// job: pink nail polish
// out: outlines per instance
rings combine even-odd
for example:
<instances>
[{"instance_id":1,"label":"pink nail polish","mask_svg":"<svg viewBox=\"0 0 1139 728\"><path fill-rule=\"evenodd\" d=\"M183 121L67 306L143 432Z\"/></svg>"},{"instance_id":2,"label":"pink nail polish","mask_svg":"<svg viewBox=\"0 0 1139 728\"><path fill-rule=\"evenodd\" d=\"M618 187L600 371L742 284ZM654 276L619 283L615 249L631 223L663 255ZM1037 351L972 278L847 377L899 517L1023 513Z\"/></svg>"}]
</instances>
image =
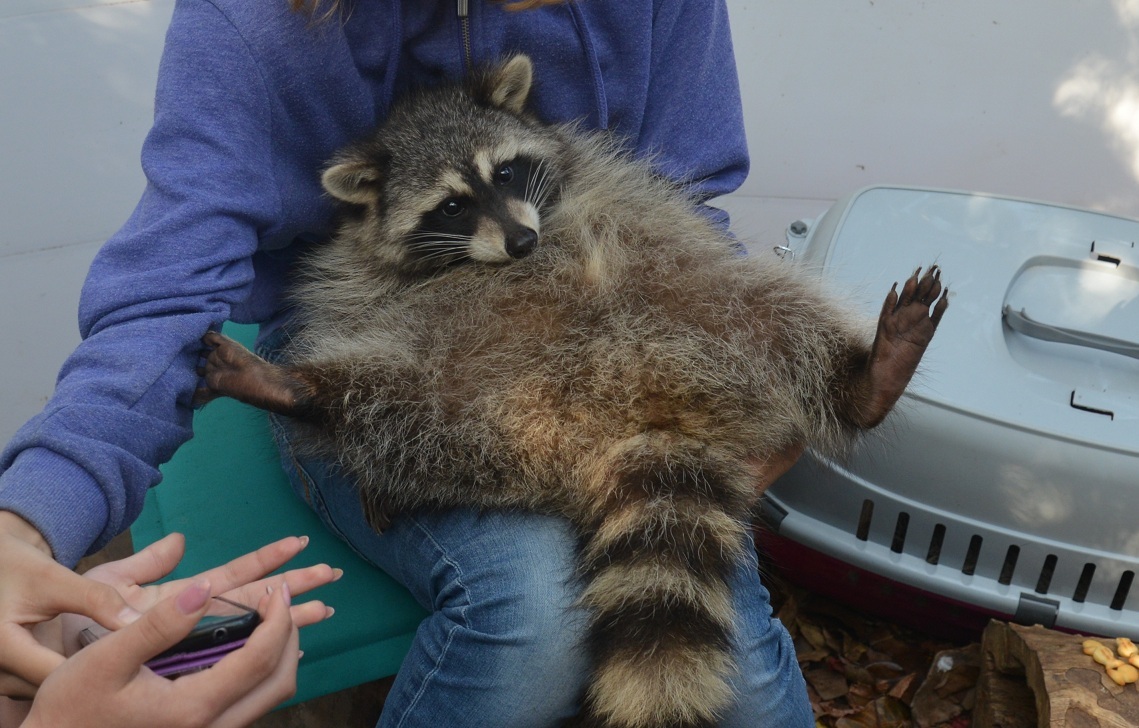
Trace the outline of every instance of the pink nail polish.
<instances>
[{"instance_id":1,"label":"pink nail polish","mask_svg":"<svg viewBox=\"0 0 1139 728\"><path fill-rule=\"evenodd\" d=\"M208 581L204 580L193 584L181 592L176 598L176 607L184 614L191 614L200 610L210 598L210 585Z\"/></svg>"}]
</instances>

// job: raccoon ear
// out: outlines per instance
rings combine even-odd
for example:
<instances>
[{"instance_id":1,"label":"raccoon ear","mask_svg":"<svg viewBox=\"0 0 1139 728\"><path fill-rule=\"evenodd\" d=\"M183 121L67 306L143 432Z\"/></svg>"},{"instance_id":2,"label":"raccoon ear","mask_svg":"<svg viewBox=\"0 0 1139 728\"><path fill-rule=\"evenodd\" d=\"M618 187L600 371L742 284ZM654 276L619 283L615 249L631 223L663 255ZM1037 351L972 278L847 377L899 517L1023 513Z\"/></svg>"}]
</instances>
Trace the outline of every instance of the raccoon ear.
<instances>
[{"instance_id":1,"label":"raccoon ear","mask_svg":"<svg viewBox=\"0 0 1139 728\"><path fill-rule=\"evenodd\" d=\"M512 113L519 114L523 112L532 84L533 72L531 59L525 55L516 55L491 70L488 76L486 87L487 101L492 105Z\"/></svg>"},{"instance_id":2,"label":"raccoon ear","mask_svg":"<svg viewBox=\"0 0 1139 728\"><path fill-rule=\"evenodd\" d=\"M375 164L359 159L338 162L323 172L321 180L325 191L337 199L354 204L367 204L376 200L380 190L382 180L380 171Z\"/></svg>"}]
</instances>

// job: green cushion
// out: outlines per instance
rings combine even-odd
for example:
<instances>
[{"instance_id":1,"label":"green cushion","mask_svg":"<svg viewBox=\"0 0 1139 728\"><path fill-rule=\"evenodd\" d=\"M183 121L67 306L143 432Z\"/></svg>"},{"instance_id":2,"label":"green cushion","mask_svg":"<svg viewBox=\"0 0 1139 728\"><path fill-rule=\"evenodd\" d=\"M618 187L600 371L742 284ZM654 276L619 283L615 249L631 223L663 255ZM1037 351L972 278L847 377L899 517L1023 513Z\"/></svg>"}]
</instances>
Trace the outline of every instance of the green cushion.
<instances>
[{"instance_id":1,"label":"green cushion","mask_svg":"<svg viewBox=\"0 0 1139 728\"><path fill-rule=\"evenodd\" d=\"M402 586L362 559L324 528L317 516L293 493L280 465L265 413L227 399L214 402L195 414L194 435L162 469L164 480L148 494L144 510L132 529L132 540L137 550L174 531L186 535L187 553L171 578L193 575L287 535L309 535L311 544L287 568L295 568L322 562L345 569L343 579L307 594L336 608L333 618L301 630L301 645L305 654L300 664L297 693L292 704L396 673L425 612ZM257 327L229 325L224 332L252 347Z\"/></svg>"}]
</instances>

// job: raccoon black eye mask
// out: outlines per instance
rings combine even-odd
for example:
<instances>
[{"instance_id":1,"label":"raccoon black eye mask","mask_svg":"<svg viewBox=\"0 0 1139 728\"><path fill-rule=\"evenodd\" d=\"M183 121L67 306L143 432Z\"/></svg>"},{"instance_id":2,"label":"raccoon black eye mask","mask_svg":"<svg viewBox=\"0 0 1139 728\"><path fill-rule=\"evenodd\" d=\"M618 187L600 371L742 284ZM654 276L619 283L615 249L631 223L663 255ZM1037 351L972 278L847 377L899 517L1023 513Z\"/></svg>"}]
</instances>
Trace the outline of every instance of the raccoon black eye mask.
<instances>
[{"instance_id":1,"label":"raccoon black eye mask","mask_svg":"<svg viewBox=\"0 0 1139 728\"><path fill-rule=\"evenodd\" d=\"M208 352L198 403L226 395L291 418L300 448L341 463L358 483L363 508L374 526L414 509L466 506L525 509L567 517L580 535L581 608L588 613L593 672L575 725L648 728L713 726L731 700L733 610L727 576L744 549L756 493L753 462L772 462L802 444L833 453L884 419L909 382L949 302L937 268L917 271L887 294L877 324L850 320L827 286L783 264L736 255L730 242L677 189L625 154L609 137L540 123L524 109L532 75L529 59L518 56L463 83L423 92L396 106L375 136L338 154L324 177L326 189L346 206L337 236L308 260L292 293L297 313L284 364L268 364L216 332L204 337ZM449 242L468 251L461 266L449 259L426 265L409 237L423 225L425 198L445 216L450 199L471 198L472 235ZM527 255L509 253L511 233L524 226L536 234ZM521 158L530 166L505 172L501 163ZM516 193L520 175L541 194Z\"/></svg>"}]
</instances>

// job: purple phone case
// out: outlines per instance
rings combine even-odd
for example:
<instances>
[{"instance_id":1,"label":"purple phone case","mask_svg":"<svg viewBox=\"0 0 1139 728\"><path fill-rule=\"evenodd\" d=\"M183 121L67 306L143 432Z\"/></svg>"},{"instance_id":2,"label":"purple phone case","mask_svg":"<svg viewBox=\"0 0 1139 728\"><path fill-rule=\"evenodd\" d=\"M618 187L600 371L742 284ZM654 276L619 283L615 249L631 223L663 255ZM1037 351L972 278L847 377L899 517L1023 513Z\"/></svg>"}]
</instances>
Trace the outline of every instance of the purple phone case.
<instances>
[{"instance_id":1,"label":"purple phone case","mask_svg":"<svg viewBox=\"0 0 1139 728\"><path fill-rule=\"evenodd\" d=\"M243 638L232 642L214 646L200 651L178 654L145 663L147 667L160 676L170 677L198 671L210 667L229 653L244 645L247 640Z\"/></svg>"}]
</instances>

